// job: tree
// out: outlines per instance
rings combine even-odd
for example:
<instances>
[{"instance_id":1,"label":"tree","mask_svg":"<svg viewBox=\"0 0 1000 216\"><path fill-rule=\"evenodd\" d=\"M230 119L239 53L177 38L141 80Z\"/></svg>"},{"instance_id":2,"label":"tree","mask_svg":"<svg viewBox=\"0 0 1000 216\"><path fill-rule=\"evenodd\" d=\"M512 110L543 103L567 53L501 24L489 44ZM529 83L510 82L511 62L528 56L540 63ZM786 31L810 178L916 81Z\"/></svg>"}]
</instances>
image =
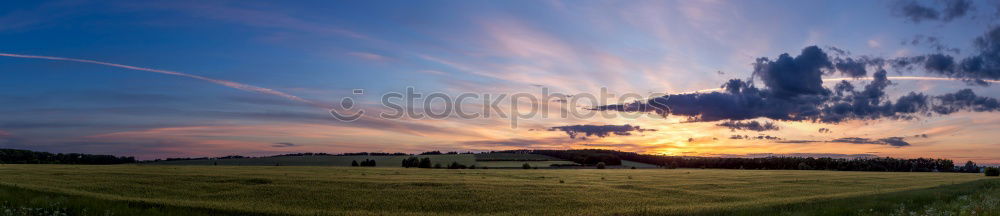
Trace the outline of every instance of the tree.
<instances>
[{"instance_id":1,"label":"tree","mask_svg":"<svg viewBox=\"0 0 1000 216\"><path fill-rule=\"evenodd\" d=\"M597 169L605 169L606 167L605 163L603 162L598 162L596 166Z\"/></svg>"},{"instance_id":2,"label":"tree","mask_svg":"<svg viewBox=\"0 0 1000 216\"><path fill-rule=\"evenodd\" d=\"M440 163L436 163L434 166L435 169L439 169L443 167L442 166Z\"/></svg>"},{"instance_id":3,"label":"tree","mask_svg":"<svg viewBox=\"0 0 1000 216\"><path fill-rule=\"evenodd\" d=\"M801 170L812 170L812 167L807 164L804 162L800 162L798 165L798 169Z\"/></svg>"},{"instance_id":4,"label":"tree","mask_svg":"<svg viewBox=\"0 0 1000 216\"><path fill-rule=\"evenodd\" d=\"M464 169L467 167L464 165L460 164L456 162L454 162L448 166L448 169Z\"/></svg>"},{"instance_id":5,"label":"tree","mask_svg":"<svg viewBox=\"0 0 1000 216\"><path fill-rule=\"evenodd\" d=\"M675 161L671 162L668 166L668 169L676 169L680 167L680 165Z\"/></svg>"},{"instance_id":6,"label":"tree","mask_svg":"<svg viewBox=\"0 0 1000 216\"><path fill-rule=\"evenodd\" d=\"M984 172L985 174L985 176L1000 176L1000 168L996 167L987 167Z\"/></svg>"},{"instance_id":7,"label":"tree","mask_svg":"<svg viewBox=\"0 0 1000 216\"><path fill-rule=\"evenodd\" d=\"M525 169L531 169L531 168L530 164L526 163L523 163L522 168Z\"/></svg>"},{"instance_id":8,"label":"tree","mask_svg":"<svg viewBox=\"0 0 1000 216\"><path fill-rule=\"evenodd\" d=\"M979 171L979 169L975 162L970 161L966 161L968 162L962 168L962 172L973 173L978 173Z\"/></svg>"},{"instance_id":9,"label":"tree","mask_svg":"<svg viewBox=\"0 0 1000 216\"><path fill-rule=\"evenodd\" d=\"M402 167L408 168L411 167L419 167L420 163L420 159L416 157L412 157L412 156L408 158L407 158L402 161Z\"/></svg>"},{"instance_id":10,"label":"tree","mask_svg":"<svg viewBox=\"0 0 1000 216\"><path fill-rule=\"evenodd\" d=\"M430 168L432 167L431 163L430 158L422 158L419 163L418 166L420 168Z\"/></svg>"},{"instance_id":11,"label":"tree","mask_svg":"<svg viewBox=\"0 0 1000 216\"><path fill-rule=\"evenodd\" d=\"M358 167L359 165L359 164L356 160L352 160L351 166L354 167Z\"/></svg>"}]
</instances>

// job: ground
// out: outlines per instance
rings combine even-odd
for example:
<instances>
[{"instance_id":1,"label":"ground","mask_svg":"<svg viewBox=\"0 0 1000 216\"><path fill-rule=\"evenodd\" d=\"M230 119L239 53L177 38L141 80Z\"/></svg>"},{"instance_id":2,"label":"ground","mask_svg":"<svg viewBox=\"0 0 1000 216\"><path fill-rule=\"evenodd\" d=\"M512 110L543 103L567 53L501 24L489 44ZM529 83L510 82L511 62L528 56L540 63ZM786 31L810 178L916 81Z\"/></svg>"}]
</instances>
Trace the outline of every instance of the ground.
<instances>
[{"instance_id":1,"label":"ground","mask_svg":"<svg viewBox=\"0 0 1000 216\"><path fill-rule=\"evenodd\" d=\"M857 198L867 201L908 202L908 191L931 191L918 193L934 197L956 197L973 193L983 184L996 185L998 179L984 177L979 174L951 173L902 173L776 170L648 169L540 169L536 170L504 169L449 170L443 169L298 166L189 166L133 165L90 166L78 165L9 165L0 165L0 187L7 188L7 195L0 195L7 202L17 202L17 196L36 196L29 192L38 192L47 197L71 196L69 203L76 199L92 199L132 203L127 207L150 206L166 211L172 208L240 214L415 214L580 215L637 214L687 214L752 210L764 207L779 207L820 201ZM878 211L889 211L896 206L877 206ZM849 211L857 211L858 205L851 202Z\"/></svg>"},{"instance_id":2,"label":"ground","mask_svg":"<svg viewBox=\"0 0 1000 216\"><path fill-rule=\"evenodd\" d=\"M353 161L375 160L377 167L401 167L402 160L411 157L430 158L432 165L439 164L444 167L456 162L465 166L473 165L482 168L522 168L523 164L527 163L532 167L548 168L552 165L576 165L577 163L543 155L533 154L493 153L482 153L480 154L452 154L432 155L378 156L359 155L355 156L339 156L325 155L303 156L262 157L254 158L220 159L181 160L169 161L161 161L148 163L152 165L220 165L243 166L351 166Z\"/></svg>"}]
</instances>

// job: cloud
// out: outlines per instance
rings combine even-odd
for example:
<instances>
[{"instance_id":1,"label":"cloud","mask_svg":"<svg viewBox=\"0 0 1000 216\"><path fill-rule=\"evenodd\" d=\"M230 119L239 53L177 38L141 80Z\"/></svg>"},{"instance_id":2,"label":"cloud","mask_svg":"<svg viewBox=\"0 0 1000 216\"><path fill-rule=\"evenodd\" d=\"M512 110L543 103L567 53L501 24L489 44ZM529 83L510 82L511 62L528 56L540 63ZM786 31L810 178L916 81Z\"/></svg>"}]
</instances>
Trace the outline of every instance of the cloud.
<instances>
[{"instance_id":1,"label":"cloud","mask_svg":"<svg viewBox=\"0 0 1000 216\"><path fill-rule=\"evenodd\" d=\"M918 23L925 20L936 20L940 18L940 13L936 9L925 6L920 4L916 1L903 1L898 4L894 9L895 12L907 19L913 22Z\"/></svg>"},{"instance_id":2,"label":"cloud","mask_svg":"<svg viewBox=\"0 0 1000 216\"><path fill-rule=\"evenodd\" d=\"M382 55L372 53L364 52L351 52L347 54L349 55L363 59L373 61L384 61L389 60L389 58Z\"/></svg>"},{"instance_id":3,"label":"cloud","mask_svg":"<svg viewBox=\"0 0 1000 216\"><path fill-rule=\"evenodd\" d=\"M949 114L960 111L990 112L995 111L1000 111L1000 103L997 99L978 96L970 89L963 89L955 93L951 93L935 97L941 102L941 104L933 107L934 112L941 114Z\"/></svg>"},{"instance_id":4,"label":"cloud","mask_svg":"<svg viewBox=\"0 0 1000 216\"><path fill-rule=\"evenodd\" d=\"M903 41L902 45L913 45L911 46L925 45L939 53L946 52L951 52L956 54L960 53L960 49L946 46L942 44L940 39L938 37L922 35L915 35L912 40L907 41Z\"/></svg>"},{"instance_id":5,"label":"cloud","mask_svg":"<svg viewBox=\"0 0 1000 216\"><path fill-rule=\"evenodd\" d=\"M813 143L838 143L861 144L886 145L896 147L900 147L911 146L911 144L905 141L904 142L904 137L891 137L876 139L853 137L847 137L843 138L839 138L831 140L788 140L776 141L779 143L792 143L796 144Z\"/></svg>"},{"instance_id":6,"label":"cloud","mask_svg":"<svg viewBox=\"0 0 1000 216\"><path fill-rule=\"evenodd\" d=\"M563 131L572 139L579 137L582 139L586 139L586 137L595 136L602 138L611 135L626 136L630 136L633 131L637 132L656 131L655 129L644 129L639 126L632 126L627 124L625 125L578 125L554 127L547 129L550 131Z\"/></svg>"},{"instance_id":7,"label":"cloud","mask_svg":"<svg viewBox=\"0 0 1000 216\"><path fill-rule=\"evenodd\" d=\"M448 73L436 70L419 70L416 72L422 73L434 75L447 75Z\"/></svg>"},{"instance_id":8,"label":"cloud","mask_svg":"<svg viewBox=\"0 0 1000 216\"><path fill-rule=\"evenodd\" d=\"M275 143L270 146L278 148L291 147L298 146L298 145L293 143L287 142L278 142L280 143Z\"/></svg>"},{"instance_id":9,"label":"cloud","mask_svg":"<svg viewBox=\"0 0 1000 216\"><path fill-rule=\"evenodd\" d=\"M729 139L737 139L756 140L783 140L782 138L768 135L759 135L755 136L745 135L732 135Z\"/></svg>"},{"instance_id":10,"label":"cloud","mask_svg":"<svg viewBox=\"0 0 1000 216\"><path fill-rule=\"evenodd\" d=\"M646 146L634 144L626 144L628 143L622 144L597 144L590 143L586 144L578 144L581 146L591 147L606 148L645 148L650 146Z\"/></svg>"},{"instance_id":11,"label":"cloud","mask_svg":"<svg viewBox=\"0 0 1000 216\"><path fill-rule=\"evenodd\" d=\"M305 103L320 107L328 107L327 105L301 98L297 96L274 90L231 81L214 79L180 72L147 68L92 60L60 57L28 55L5 53L0 53L0 56L18 58L39 59L74 62L103 65L113 67L142 71L178 76L190 78L205 81L224 86L240 90L254 92L281 97L291 100Z\"/></svg>"},{"instance_id":12,"label":"cloud","mask_svg":"<svg viewBox=\"0 0 1000 216\"><path fill-rule=\"evenodd\" d=\"M964 16L973 9L972 3L967 0L959 0L937 1L945 3L944 7L940 9L930 6L923 5L920 3L925 3L930 1L922 1L907 0L897 2L893 7L893 13L915 23L919 23L925 21L939 20L944 22L948 22L954 19L959 18Z\"/></svg>"},{"instance_id":13,"label":"cloud","mask_svg":"<svg viewBox=\"0 0 1000 216\"><path fill-rule=\"evenodd\" d=\"M734 131L737 130L744 130L761 131L776 130L781 129L772 122L761 123L757 121L749 121L745 122L735 121L728 121L717 124L717 126L727 127Z\"/></svg>"},{"instance_id":14,"label":"cloud","mask_svg":"<svg viewBox=\"0 0 1000 216\"><path fill-rule=\"evenodd\" d=\"M942 53L936 53L924 55L901 57L887 60L890 66L900 71L906 71L913 70L915 66L922 68L929 73L967 81L972 84L984 85L988 85L1000 78L1000 26L995 26L973 40L973 44L976 51L967 57L960 59L950 55Z\"/></svg>"},{"instance_id":15,"label":"cloud","mask_svg":"<svg viewBox=\"0 0 1000 216\"><path fill-rule=\"evenodd\" d=\"M948 3L943 10L943 15L942 19L945 21L949 21L955 18L958 18L966 15L969 11L973 9L971 1L965 0L951 0L949 1L944 1Z\"/></svg>"},{"instance_id":16,"label":"cloud","mask_svg":"<svg viewBox=\"0 0 1000 216\"><path fill-rule=\"evenodd\" d=\"M831 133L832 131L830 129L826 128L822 128L818 129L818 132L821 133Z\"/></svg>"},{"instance_id":17,"label":"cloud","mask_svg":"<svg viewBox=\"0 0 1000 216\"><path fill-rule=\"evenodd\" d=\"M874 140L866 138L850 137L845 138L838 138L827 142L845 143L858 144L869 144L888 145L898 147L910 146L909 142L905 142L903 137L891 137Z\"/></svg>"},{"instance_id":18,"label":"cloud","mask_svg":"<svg viewBox=\"0 0 1000 216\"><path fill-rule=\"evenodd\" d=\"M776 59L772 61L765 57L758 58L754 64L754 68L753 75L762 79L764 84L770 88L774 96L781 98L792 98L803 95L818 95L827 93L829 91L822 87L822 82L823 69L829 69L833 68L833 64L827 54L819 48L814 46L804 48L799 55L793 58L787 53L781 55Z\"/></svg>"},{"instance_id":19,"label":"cloud","mask_svg":"<svg viewBox=\"0 0 1000 216\"><path fill-rule=\"evenodd\" d=\"M871 154L848 154L826 153L748 153L746 154L711 154L710 156L720 157L741 158L756 158L779 157L787 157L806 158L810 157L817 158L869 158L878 157L877 155Z\"/></svg>"},{"instance_id":20,"label":"cloud","mask_svg":"<svg viewBox=\"0 0 1000 216\"><path fill-rule=\"evenodd\" d=\"M979 111L992 111L992 100L985 98L958 100L951 100L947 97L932 97L914 91L891 101L884 90L893 83L888 80L887 71L879 69L872 75L869 83L859 88L844 80L834 86L833 90L824 87L822 76L836 70L833 61L822 49L814 46L806 47L796 58L784 53L773 61L766 58L757 58L753 78L761 78L766 88L756 88L753 83L734 78L720 86L724 90L717 92L676 94L625 104L617 104L594 107L593 110L609 110L627 112L653 112L663 115L669 114L689 117L689 121L747 120L757 118L792 121L812 121L830 123L837 123L850 120L871 120L883 118L898 119L910 119L931 114L931 110L945 109L956 106L962 110ZM964 105L970 100L980 101L970 103L979 105ZM874 59L868 59L863 62L882 62ZM941 115L948 112L936 112Z\"/></svg>"}]
</instances>

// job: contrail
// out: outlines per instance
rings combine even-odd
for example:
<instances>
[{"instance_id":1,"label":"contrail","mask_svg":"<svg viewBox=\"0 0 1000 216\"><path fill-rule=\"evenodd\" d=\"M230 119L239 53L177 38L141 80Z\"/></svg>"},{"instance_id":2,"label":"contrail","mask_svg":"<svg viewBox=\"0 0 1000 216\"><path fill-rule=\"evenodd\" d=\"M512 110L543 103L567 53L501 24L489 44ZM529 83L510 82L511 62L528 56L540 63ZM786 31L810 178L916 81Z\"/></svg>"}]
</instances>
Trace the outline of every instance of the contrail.
<instances>
[{"instance_id":1,"label":"contrail","mask_svg":"<svg viewBox=\"0 0 1000 216\"><path fill-rule=\"evenodd\" d=\"M214 79L197 75L194 75L180 72L148 68L105 62L92 60L71 58L47 56L25 55L20 54L0 53L0 56L19 58L38 59L61 61L67 61L94 64L102 65L121 68L165 74L191 78L209 82L240 90L253 92L282 97L291 100L306 103L315 106L327 108L326 105L286 93L271 89L244 84L231 81Z\"/></svg>"}]
</instances>

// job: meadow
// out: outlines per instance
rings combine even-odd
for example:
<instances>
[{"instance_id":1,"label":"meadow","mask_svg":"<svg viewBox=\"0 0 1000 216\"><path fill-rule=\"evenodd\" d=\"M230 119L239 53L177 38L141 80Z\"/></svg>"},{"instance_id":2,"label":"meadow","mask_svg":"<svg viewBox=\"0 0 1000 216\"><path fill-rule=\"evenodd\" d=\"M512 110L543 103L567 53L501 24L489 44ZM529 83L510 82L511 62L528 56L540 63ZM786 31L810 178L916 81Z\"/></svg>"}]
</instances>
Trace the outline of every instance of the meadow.
<instances>
[{"instance_id":1,"label":"meadow","mask_svg":"<svg viewBox=\"0 0 1000 216\"><path fill-rule=\"evenodd\" d=\"M352 161L360 162L366 160L372 160L376 161L376 167L401 167L402 160L412 156L371 156L367 155L347 156L336 156L317 155L313 156L292 156L270 157L243 158L235 159L212 159L190 160L160 161L151 163L157 165L212 165L235 166L351 166ZM467 165L471 165L476 163L476 158L470 154L458 154L456 155L419 155L418 158L430 158L432 163L439 164L446 166L454 162Z\"/></svg>"},{"instance_id":2,"label":"meadow","mask_svg":"<svg viewBox=\"0 0 1000 216\"><path fill-rule=\"evenodd\" d=\"M220 166L96 165L7 165L0 165L1 208L14 209L33 206L80 214L92 214L146 215L169 214L202 215L219 214L254 215L361 215L384 214L403 215L472 214L515 215L651 215L674 214L791 214L795 213L841 215L845 213L886 214L898 211L918 211L925 205L958 206L950 203L963 197L996 196L998 179L963 173L904 173L778 170L656 169L457 169L382 168L315 166ZM981 213L995 211L986 203Z\"/></svg>"},{"instance_id":3,"label":"meadow","mask_svg":"<svg viewBox=\"0 0 1000 216\"><path fill-rule=\"evenodd\" d=\"M392 156L384 155L321 155L264 157L229 159L208 159L161 161L146 163L152 165L211 165L234 166L351 166L353 161L375 160L377 167L400 167L403 160L410 157L429 158L433 165L439 164L446 168L449 164L456 163L464 165L474 165L480 168L522 168L523 164L527 163L532 167L548 168L552 165L577 165L577 163L543 155L531 154L487 153L482 154L457 154Z\"/></svg>"}]
</instances>

